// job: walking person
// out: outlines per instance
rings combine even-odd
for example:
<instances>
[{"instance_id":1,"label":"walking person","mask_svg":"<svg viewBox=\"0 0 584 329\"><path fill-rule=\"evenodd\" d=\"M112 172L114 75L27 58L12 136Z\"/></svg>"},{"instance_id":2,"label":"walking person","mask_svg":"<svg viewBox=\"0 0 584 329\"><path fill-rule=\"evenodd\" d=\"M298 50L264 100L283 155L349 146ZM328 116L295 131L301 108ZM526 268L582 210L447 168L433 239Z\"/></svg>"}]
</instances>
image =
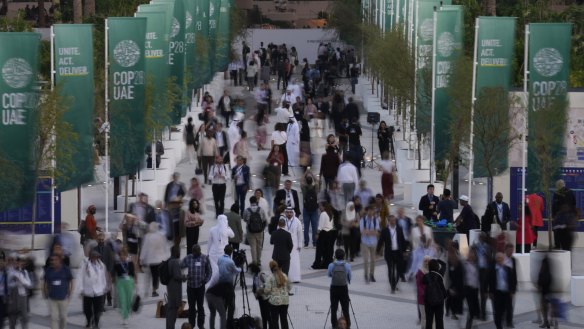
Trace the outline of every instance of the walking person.
<instances>
[{"instance_id":1,"label":"walking person","mask_svg":"<svg viewBox=\"0 0 584 329\"><path fill-rule=\"evenodd\" d=\"M462 315L463 311L464 289L464 269L463 264L458 253L457 247L453 241L448 248L447 255L447 267L449 280L448 293L448 297L446 303L446 311L447 317L450 311L452 320L458 320L458 315Z\"/></svg>"},{"instance_id":2,"label":"walking person","mask_svg":"<svg viewBox=\"0 0 584 329\"><path fill-rule=\"evenodd\" d=\"M251 206L244 211L243 218L247 225L247 240L250 246L252 259L252 263L261 267L261 254L263 246L264 232L267 225L268 218L264 210L259 207L256 196L255 195L249 198L250 205Z\"/></svg>"},{"instance_id":3,"label":"walking person","mask_svg":"<svg viewBox=\"0 0 584 329\"><path fill-rule=\"evenodd\" d=\"M499 329L503 329L503 322L506 312L508 312L510 304L517 289L517 278L514 271L510 267L505 264L505 255L502 253L497 253L495 257L496 264L490 268L490 272L489 293L492 297L493 301L494 315L494 320L496 328Z\"/></svg>"},{"instance_id":4,"label":"walking person","mask_svg":"<svg viewBox=\"0 0 584 329\"><path fill-rule=\"evenodd\" d=\"M426 322L425 329L432 329L434 324L436 329L444 329L444 321L443 317L444 313L444 302L447 296L447 292L444 283L444 276L445 266L441 265L439 261L435 259L430 260L428 266L429 272L423 276L423 281L425 285L424 298L424 306L426 318Z\"/></svg>"},{"instance_id":5,"label":"walking person","mask_svg":"<svg viewBox=\"0 0 584 329\"><path fill-rule=\"evenodd\" d=\"M202 254L200 245L196 244L192 247L192 253L186 256L181 262L180 266L182 269L187 268L187 295L189 307L188 312L188 319L190 324L194 329L196 325L200 329L204 328L205 316L204 306L205 286L210 280L212 275L212 269L209 257L206 255Z\"/></svg>"},{"instance_id":6,"label":"walking person","mask_svg":"<svg viewBox=\"0 0 584 329\"><path fill-rule=\"evenodd\" d=\"M368 285L371 282L376 282L374 275L376 256L376 250L380 228L379 218L375 216L375 209L372 205L367 208L367 214L361 219L359 224L361 235L361 250L363 254L364 262L365 280Z\"/></svg>"},{"instance_id":7,"label":"walking person","mask_svg":"<svg viewBox=\"0 0 584 329\"><path fill-rule=\"evenodd\" d=\"M350 284L352 276L351 271L351 265L345 261L345 252L341 249L337 249L335 252L335 261L328 265L327 276L331 278L330 293L330 300L331 304L330 308L331 318L331 323L333 328L338 328L337 315L338 305L340 301L343 316L347 323L348 328L350 325L349 306L350 300L348 289L348 284Z\"/></svg>"},{"instance_id":8,"label":"walking person","mask_svg":"<svg viewBox=\"0 0 584 329\"><path fill-rule=\"evenodd\" d=\"M185 126L184 135L184 139L186 144L186 148L189 161L189 164L193 164L195 156L195 127L192 122L193 120L190 116L187 120L187 124Z\"/></svg>"},{"instance_id":9,"label":"walking person","mask_svg":"<svg viewBox=\"0 0 584 329\"><path fill-rule=\"evenodd\" d=\"M211 131L207 131L204 138L202 139L201 146L201 151L202 159L204 179L204 184L210 184L208 179L209 175L209 169L213 164L215 157L219 154L216 141L213 136Z\"/></svg>"},{"instance_id":10,"label":"walking person","mask_svg":"<svg viewBox=\"0 0 584 329\"><path fill-rule=\"evenodd\" d=\"M169 257L166 238L162 232L160 232L158 223L154 222L149 224L149 232L144 236L143 245L140 251L140 264L148 267L151 277L152 297L158 297L159 295L157 291L159 286L159 265ZM144 286L145 295L147 295L148 287L149 283L145 279Z\"/></svg>"},{"instance_id":11,"label":"walking person","mask_svg":"<svg viewBox=\"0 0 584 329\"><path fill-rule=\"evenodd\" d=\"M201 209L199 201L191 199L189 203L188 211L186 212L185 221L185 232L187 243L187 254L191 252L194 245L198 244L200 227L204 224L204 220L201 215Z\"/></svg>"},{"instance_id":12,"label":"walking person","mask_svg":"<svg viewBox=\"0 0 584 329\"><path fill-rule=\"evenodd\" d=\"M346 206L342 221L342 229L341 229L344 248L345 254L349 261L353 263L357 250L357 245L361 242L358 241L359 229L359 216L356 211L355 206L353 202L349 202Z\"/></svg>"},{"instance_id":13,"label":"walking person","mask_svg":"<svg viewBox=\"0 0 584 329\"><path fill-rule=\"evenodd\" d=\"M345 200L345 204L346 203L350 202L354 195L355 190L359 183L359 175L357 169L351 162L351 156L345 155L345 160L339 167L336 179L341 184ZM363 202L367 202L367 200L362 200Z\"/></svg>"},{"instance_id":14,"label":"walking person","mask_svg":"<svg viewBox=\"0 0 584 329\"><path fill-rule=\"evenodd\" d=\"M286 224L286 220L284 217L280 217L278 221L278 228L271 234L270 243L275 246L273 248L272 259L275 261L285 274L288 274L290 266L291 253L294 247L292 238L291 233L285 230Z\"/></svg>"},{"instance_id":15,"label":"walking person","mask_svg":"<svg viewBox=\"0 0 584 329\"><path fill-rule=\"evenodd\" d=\"M231 98L229 94L228 90L224 90L223 94L220 98L217 106L219 111L221 114L225 119L225 126L229 128L229 123L233 115L233 112L231 106ZM237 85L237 83L234 84Z\"/></svg>"},{"instance_id":16,"label":"walking person","mask_svg":"<svg viewBox=\"0 0 584 329\"><path fill-rule=\"evenodd\" d=\"M232 246L233 250L240 250L240 244L243 240L244 236L243 237L242 219L239 213L239 207L237 203L234 203L231 207L229 213L228 211L225 215L228 221L228 225L234 233L233 237L228 239L230 245Z\"/></svg>"},{"instance_id":17,"label":"walking person","mask_svg":"<svg viewBox=\"0 0 584 329\"><path fill-rule=\"evenodd\" d=\"M296 216L293 208L288 207L285 211L285 228L291 235L294 247L290 255L290 268L288 276L289 280L294 283L299 283L301 280L301 272L300 257L301 245L300 245L303 233L302 232L302 225L300 221Z\"/></svg>"},{"instance_id":18,"label":"walking person","mask_svg":"<svg viewBox=\"0 0 584 329\"><path fill-rule=\"evenodd\" d=\"M256 265L254 264L249 266L253 276L253 280L252 291L258 302L259 306L262 324L262 328L269 329L270 317L270 306L266 296L263 292L267 278L266 274Z\"/></svg>"},{"instance_id":19,"label":"walking person","mask_svg":"<svg viewBox=\"0 0 584 329\"><path fill-rule=\"evenodd\" d=\"M212 184L212 191L215 210L215 216L217 216L224 213L225 204L226 186L227 179L229 174L221 156L215 156L215 163L209 170L209 178Z\"/></svg>"},{"instance_id":20,"label":"walking person","mask_svg":"<svg viewBox=\"0 0 584 329\"><path fill-rule=\"evenodd\" d=\"M473 246L469 251L467 259L464 263L464 290L468 308L468 314L466 324L466 329L471 329L473 325L473 321L480 316L479 291L479 272L476 249Z\"/></svg>"},{"instance_id":21,"label":"walking person","mask_svg":"<svg viewBox=\"0 0 584 329\"><path fill-rule=\"evenodd\" d=\"M331 239L334 239L331 235L335 233L334 227L332 209L330 205L325 201L320 204L319 208L320 212L317 235L317 244L314 262L311 267L313 269L326 269L332 260Z\"/></svg>"},{"instance_id":22,"label":"walking person","mask_svg":"<svg viewBox=\"0 0 584 329\"><path fill-rule=\"evenodd\" d=\"M68 266L64 265L62 258L56 255L52 255L50 258L50 266L45 269L43 291L43 295L49 302L49 308L51 319L51 329L65 329L67 325L67 307L68 307L73 287L73 277L71 271ZM0 327L2 327L4 323L0 323Z\"/></svg>"},{"instance_id":23,"label":"walking person","mask_svg":"<svg viewBox=\"0 0 584 329\"><path fill-rule=\"evenodd\" d=\"M289 329L287 320L288 312L289 298L290 284L287 277L278 265L276 261L272 260L269 264L271 274L268 278L262 292L264 294L268 297L268 301L270 305L271 321L270 328L277 329Z\"/></svg>"},{"instance_id":24,"label":"walking person","mask_svg":"<svg viewBox=\"0 0 584 329\"><path fill-rule=\"evenodd\" d=\"M312 230L312 246L316 248L316 238L318 225L319 223L318 216L318 186L316 185L314 176L308 170L303 177L303 183L301 187L303 198L304 241L304 248L308 248L310 239L309 231Z\"/></svg>"},{"instance_id":25,"label":"walking person","mask_svg":"<svg viewBox=\"0 0 584 329\"><path fill-rule=\"evenodd\" d=\"M423 280L424 276L429 272L429 261L432 259L428 256L424 256L423 260L420 265L420 266L415 275L415 280L416 288L418 319L422 329L426 329L425 297L425 290L426 286Z\"/></svg>"},{"instance_id":26,"label":"walking person","mask_svg":"<svg viewBox=\"0 0 584 329\"><path fill-rule=\"evenodd\" d=\"M126 249L121 249L119 256L119 261L115 266L116 280L115 278L116 286L116 291L118 295L119 306L119 310L122 316L122 325L126 328L128 325L128 320L132 306L133 299L135 291L135 287L137 286L137 279L136 270L134 266L134 263L128 260L128 253Z\"/></svg>"},{"instance_id":27,"label":"walking person","mask_svg":"<svg viewBox=\"0 0 584 329\"><path fill-rule=\"evenodd\" d=\"M239 202L240 212L243 217L243 211L245 208L245 198L250 185L251 180L250 175L250 168L246 164L246 159L238 155L236 159L237 164L232 170L231 176L234 182L235 186L235 192L236 196L234 199L235 202Z\"/></svg>"},{"instance_id":28,"label":"walking person","mask_svg":"<svg viewBox=\"0 0 584 329\"><path fill-rule=\"evenodd\" d=\"M169 281L167 285L166 323L166 329L174 329L177 317L178 310L182 303L182 286L183 278L180 265L180 249L173 245L170 249L170 258L168 261L168 267ZM189 305L189 307L195 307L190 305Z\"/></svg>"},{"instance_id":29,"label":"walking person","mask_svg":"<svg viewBox=\"0 0 584 329\"><path fill-rule=\"evenodd\" d=\"M387 264L389 280L392 295L396 291L398 282L404 271L404 261L403 256L407 247L402 229L397 224L397 220L395 216L389 215L388 226L381 229L381 233L377 247L378 252L384 246L384 257Z\"/></svg>"},{"instance_id":30,"label":"walking person","mask_svg":"<svg viewBox=\"0 0 584 329\"><path fill-rule=\"evenodd\" d=\"M215 279L219 274L217 264L217 262L222 255L224 255L224 248L229 244L228 239L234 237L234 233L228 225L227 217L224 215L219 215L217 218L217 224L209 230L208 243L208 254L211 265L212 271L212 279Z\"/></svg>"},{"instance_id":31,"label":"walking person","mask_svg":"<svg viewBox=\"0 0 584 329\"><path fill-rule=\"evenodd\" d=\"M107 287L107 277L109 274L105 265L101 262L99 253L96 251L91 251L89 257L82 264L78 273L78 288L83 298L83 311L86 318L86 328L99 328L99 323L100 317L103 311L103 300Z\"/></svg>"}]
</instances>

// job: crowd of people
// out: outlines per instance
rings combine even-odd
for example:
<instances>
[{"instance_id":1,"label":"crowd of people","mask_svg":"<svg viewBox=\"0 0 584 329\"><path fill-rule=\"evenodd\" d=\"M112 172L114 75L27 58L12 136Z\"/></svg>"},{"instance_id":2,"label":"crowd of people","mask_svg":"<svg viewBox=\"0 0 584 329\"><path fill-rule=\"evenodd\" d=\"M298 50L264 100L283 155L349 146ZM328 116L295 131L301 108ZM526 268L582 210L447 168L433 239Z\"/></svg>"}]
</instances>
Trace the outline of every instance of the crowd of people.
<instances>
[{"instance_id":1,"label":"crowd of people","mask_svg":"<svg viewBox=\"0 0 584 329\"><path fill-rule=\"evenodd\" d=\"M86 256L74 277L68 260L76 243L65 231L52 238L42 281L42 294L49 300L52 328L66 328L68 299L75 294L82 296L87 328L99 328L101 315L107 306L119 309L125 327L133 311L139 309L141 296L160 297L160 283L166 286L166 328L174 328L182 306L183 282L186 286L189 322L182 327L205 328L205 299L209 313L209 327L214 329L217 316L220 329L231 328L244 319L235 319L235 281L243 281L248 268L253 275L253 289L261 314L254 324L256 328L288 328L288 306L294 294L292 285L302 281L301 257L305 257L301 249L316 248L312 269L325 271L330 278L331 324L334 329L351 326L349 284L354 281L350 264L362 259L365 284L376 284L376 260L380 256L386 261L390 293L395 295L403 281L415 283L419 321L422 328L444 328L444 311L455 320L462 315L464 301L469 306L465 328L471 328L476 320L486 321L487 300L492 301L496 328L513 327L513 306L517 285L516 265L512 254L516 249L529 251L537 242L537 227L542 226L543 199L536 194L529 194L525 216L513 221L509 206L498 192L481 218L474 213L467 196L459 196L460 213L455 219L454 212L459 206L447 188L439 198L430 184L418 203L421 214L413 219L407 216L404 208L390 209L396 173L393 140L394 128L381 121L377 130L381 191L373 191L362 176L363 158L362 133L359 108L353 99L337 92L329 98L317 91L321 82L343 75L357 78L354 52L320 44L315 65L302 60L294 47L270 44L253 52L244 43L241 63L230 63L229 68L234 85L240 84L244 76L257 104L251 109L225 91L216 106L210 94L204 94L199 128L191 117L183 129L189 163L195 174L188 187L183 184L179 173L174 173L164 192L164 197L151 205L147 194L141 193L125 214L119 228L119 234L105 234L95 221L96 206L89 206L79 231ZM28 299L35 284L34 273L18 255L10 253L0 268L0 296L3 302L1 316L8 315L11 329L19 320L26 329L28 318ZM560 180L552 211L558 247L569 250L576 217L575 198ZM457 242L436 240L431 227L451 222L459 233L468 235L471 229L482 229L478 242L471 245L467 255L462 253ZM552 277L549 265L541 269L538 283L541 294L541 327L548 327L554 320L548 298ZM270 149L260 173L264 184L252 190L252 170L248 164L251 157L261 157L263 149ZM244 119L253 119L257 152L250 151L249 136L244 129ZM509 243L504 233L512 224L518 231L525 227L525 239L518 233L516 244ZM271 90L270 80L276 74L284 89L278 103ZM207 252L203 253L199 239L205 221L211 219L215 224L206 232ZM204 185L211 186L214 213L207 214ZM324 138L325 143L319 170L313 168L315 153ZM268 265L262 263L265 241L274 246ZM292 171L301 173L299 189L295 189L290 175ZM269 138L267 126L271 119L277 121ZM242 249L243 243L249 246L250 261ZM233 201L227 210L225 204L230 193ZM138 273L144 273L144 279L139 289ZM336 317L339 302L343 317ZM294 80L294 74L301 75L302 83Z\"/></svg>"}]
</instances>

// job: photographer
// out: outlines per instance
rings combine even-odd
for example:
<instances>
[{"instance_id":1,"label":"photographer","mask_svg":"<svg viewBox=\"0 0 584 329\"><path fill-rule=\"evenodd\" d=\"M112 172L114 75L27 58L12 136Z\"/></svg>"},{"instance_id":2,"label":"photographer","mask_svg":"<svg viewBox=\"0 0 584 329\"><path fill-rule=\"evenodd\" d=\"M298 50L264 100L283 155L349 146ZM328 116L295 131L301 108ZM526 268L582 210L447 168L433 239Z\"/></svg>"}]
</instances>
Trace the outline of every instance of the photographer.
<instances>
[{"instance_id":1,"label":"photographer","mask_svg":"<svg viewBox=\"0 0 584 329\"><path fill-rule=\"evenodd\" d=\"M219 313L220 321L220 328L223 329L227 328L227 323L231 323L233 321L235 293L234 290L234 283L236 276L242 271L241 268L237 267L231 257L234 249L228 244L224 249L225 254L218 259L218 267L219 273L217 279L209 282L209 287L206 294L207 301L210 311L210 328L214 328L214 325L216 314Z\"/></svg>"},{"instance_id":2,"label":"photographer","mask_svg":"<svg viewBox=\"0 0 584 329\"><path fill-rule=\"evenodd\" d=\"M337 319L337 313L338 303L340 302L342 310L343 316L346 320L348 326L350 326L349 305L350 300L348 290L348 283L349 285L352 277L350 264L349 264L344 261L345 257L345 252L341 249L337 249L335 252L335 257L336 261L329 264L327 272L328 277L331 277L330 295L331 307L330 305L331 317L331 323L333 328L338 328Z\"/></svg>"}]
</instances>

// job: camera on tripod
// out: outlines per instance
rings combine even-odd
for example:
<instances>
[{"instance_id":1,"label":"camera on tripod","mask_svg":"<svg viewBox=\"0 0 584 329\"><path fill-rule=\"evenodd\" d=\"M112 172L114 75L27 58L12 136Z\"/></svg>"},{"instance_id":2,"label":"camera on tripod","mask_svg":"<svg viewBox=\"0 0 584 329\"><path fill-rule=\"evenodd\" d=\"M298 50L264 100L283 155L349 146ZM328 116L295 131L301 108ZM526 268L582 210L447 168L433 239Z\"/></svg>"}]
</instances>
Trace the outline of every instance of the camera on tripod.
<instances>
[{"instance_id":1,"label":"camera on tripod","mask_svg":"<svg viewBox=\"0 0 584 329\"><path fill-rule=\"evenodd\" d=\"M245 250L241 249L239 250L234 250L232 256L232 258L236 266L240 268L247 264L247 259Z\"/></svg>"}]
</instances>

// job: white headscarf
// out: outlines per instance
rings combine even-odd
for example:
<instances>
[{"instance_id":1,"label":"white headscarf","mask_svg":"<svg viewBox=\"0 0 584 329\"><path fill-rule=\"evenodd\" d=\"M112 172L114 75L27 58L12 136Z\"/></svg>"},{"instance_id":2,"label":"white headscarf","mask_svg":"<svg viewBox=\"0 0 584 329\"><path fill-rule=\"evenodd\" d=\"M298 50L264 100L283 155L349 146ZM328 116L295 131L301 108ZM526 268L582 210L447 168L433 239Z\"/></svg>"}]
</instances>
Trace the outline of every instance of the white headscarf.
<instances>
[{"instance_id":1,"label":"white headscarf","mask_svg":"<svg viewBox=\"0 0 584 329\"><path fill-rule=\"evenodd\" d=\"M347 221L351 221L355 220L356 212L353 202L348 202L345 209L345 218ZM351 207L353 208L351 211Z\"/></svg>"},{"instance_id":2,"label":"white headscarf","mask_svg":"<svg viewBox=\"0 0 584 329\"><path fill-rule=\"evenodd\" d=\"M209 245L209 254L218 254L223 255L225 246L228 244L228 239L234 237L234 233L232 229L228 225L228 221L226 215L219 215L217 218L217 223L214 227L210 229L209 233L210 237L210 241L213 241Z\"/></svg>"}]
</instances>

